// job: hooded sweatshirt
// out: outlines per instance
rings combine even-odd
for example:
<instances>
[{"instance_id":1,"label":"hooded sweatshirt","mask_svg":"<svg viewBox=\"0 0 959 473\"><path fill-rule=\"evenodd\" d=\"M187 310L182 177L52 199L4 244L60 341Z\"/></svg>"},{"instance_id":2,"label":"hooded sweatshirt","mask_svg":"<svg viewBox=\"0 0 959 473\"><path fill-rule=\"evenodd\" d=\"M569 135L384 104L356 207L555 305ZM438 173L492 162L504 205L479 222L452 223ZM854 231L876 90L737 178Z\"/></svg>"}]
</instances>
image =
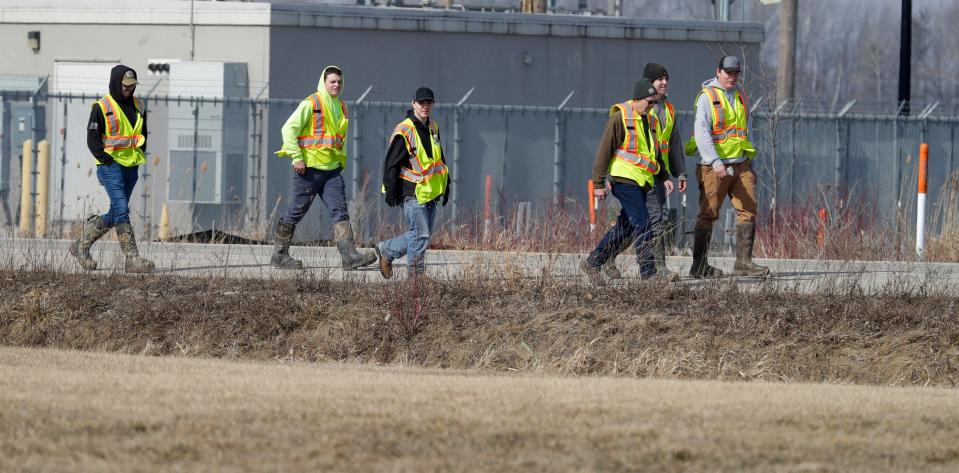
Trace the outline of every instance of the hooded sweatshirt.
<instances>
[{"instance_id":1,"label":"hooded sweatshirt","mask_svg":"<svg viewBox=\"0 0 959 473\"><path fill-rule=\"evenodd\" d=\"M309 99L304 99L286 121L281 130L283 140L281 150L275 153L281 157L291 157L294 163L303 160L302 151L298 143L298 137L303 129L309 124L313 114L313 105ZM329 112L334 122L344 119L341 107L341 100L337 97L332 97L326 89L324 76L330 68L342 69L336 66L330 65L324 68L317 85L317 92ZM345 74L340 74L343 81L340 93L345 87ZM347 151L344 143L343 152Z\"/></svg>"},{"instance_id":2,"label":"hooded sweatshirt","mask_svg":"<svg viewBox=\"0 0 959 473\"><path fill-rule=\"evenodd\" d=\"M740 156L734 159L728 159L721 161L713 143L711 132L713 124L711 109L712 105L706 93L699 93L695 107L694 136L700 156L699 164L704 165L716 166L724 162L728 164L739 163L746 161L746 156ZM715 77L702 83L702 88L713 87L725 92L728 102L732 104L735 100L736 88L730 91L723 88Z\"/></svg>"},{"instance_id":3,"label":"hooded sweatshirt","mask_svg":"<svg viewBox=\"0 0 959 473\"><path fill-rule=\"evenodd\" d=\"M123 76L128 70L133 71L133 69L123 65L117 65L111 69L109 85L109 94L118 105L131 124L135 124L137 119L137 111L134 99L135 90L128 98L123 98L121 81ZM102 162L111 160L110 156L104 151L103 140L103 135L106 129L105 119L99 106L94 102L87 127L88 131L87 142L89 150L98 161ZM145 112L139 111L143 118L142 135L147 138L147 118ZM140 148L146 153L146 141ZM136 71L133 76L136 77Z\"/></svg>"}]
</instances>

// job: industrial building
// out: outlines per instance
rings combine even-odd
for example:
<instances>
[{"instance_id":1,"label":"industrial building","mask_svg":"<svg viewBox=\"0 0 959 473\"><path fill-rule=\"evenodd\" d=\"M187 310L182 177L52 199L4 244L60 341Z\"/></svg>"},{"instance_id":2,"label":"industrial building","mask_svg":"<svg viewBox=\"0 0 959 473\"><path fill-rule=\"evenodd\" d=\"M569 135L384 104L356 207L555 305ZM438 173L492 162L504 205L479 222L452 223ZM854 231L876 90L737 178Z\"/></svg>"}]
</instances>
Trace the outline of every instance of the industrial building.
<instances>
[{"instance_id":1,"label":"industrial building","mask_svg":"<svg viewBox=\"0 0 959 473\"><path fill-rule=\"evenodd\" d=\"M481 205L485 175L491 175L499 194L521 202L562 201L582 195L607 107L626 98L647 61L661 62L671 71L671 88L678 108L688 110L701 81L713 74L716 59L727 52L744 56L747 64L755 64L764 32L761 24L705 21L655 21L632 18L566 14L523 14L453 8L404 8L397 6L343 6L326 3L269 2L41 0L26 2L0 0L0 91L3 111L0 184L8 225L17 218L21 182L21 143L30 136L48 140L51 152L49 223L62 225L107 208L107 198L97 183L84 135L90 105L106 91L110 68L119 62L137 69L141 81L136 93L149 101L148 161L132 200L133 222L155 236L164 205L176 235L210 229L266 228L284 206L291 164L272 155L280 146L280 128L298 100L314 92L322 67L334 63L345 70L345 99L351 107L347 193L355 196L369 177L375 186L387 138L416 87L427 84L438 93L436 116L453 173L456 209L463 215ZM322 234L326 225L318 208L307 225Z\"/></svg>"}]
</instances>

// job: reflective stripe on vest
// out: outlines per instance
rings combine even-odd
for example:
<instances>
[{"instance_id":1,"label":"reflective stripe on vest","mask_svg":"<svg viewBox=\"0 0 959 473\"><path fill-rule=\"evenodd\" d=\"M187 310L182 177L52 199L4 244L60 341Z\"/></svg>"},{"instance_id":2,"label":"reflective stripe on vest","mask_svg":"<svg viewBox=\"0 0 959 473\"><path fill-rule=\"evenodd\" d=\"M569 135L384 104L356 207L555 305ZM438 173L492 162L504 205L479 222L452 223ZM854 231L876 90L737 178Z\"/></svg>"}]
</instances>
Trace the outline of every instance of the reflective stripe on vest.
<instances>
[{"instance_id":1,"label":"reflective stripe on vest","mask_svg":"<svg viewBox=\"0 0 959 473\"><path fill-rule=\"evenodd\" d=\"M655 159L655 147L649 144L654 140L651 132L643 136L636 129L642 129L642 123L641 116L635 113L632 104L625 102L613 107L620 107L623 118L625 133L624 143L616 150L614 157L629 164L640 168L654 175L658 172L659 166ZM642 140L643 150L638 149Z\"/></svg>"},{"instance_id":2,"label":"reflective stripe on vest","mask_svg":"<svg viewBox=\"0 0 959 473\"><path fill-rule=\"evenodd\" d=\"M746 127L737 127L737 121L735 115L731 124L728 122L729 118L725 108L717 90L711 86L704 89L708 97L712 106L713 124L711 131L712 138L714 143L718 144L723 142L730 138L748 139ZM742 105L744 110L747 110L746 103L740 91L737 91L737 97ZM745 125L748 121L748 111L743 122ZM734 110L734 115L736 106L731 104Z\"/></svg>"},{"instance_id":3,"label":"reflective stripe on vest","mask_svg":"<svg viewBox=\"0 0 959 473\"><path fill-rule=\"evenodd\" d=\"M102 98L97 102L103 112L104 120L106 127L105 133L101 136L105 152L119 151L127 149L135 148L145 141L144 137L136 133L129 135L121 135L121 120L126 121L125 115L121 117L122 111L111 97L107 96ZM142 102L138 99L134 98L135 106L139 115L143 107Z\"/></svg>"},{"instance_id":4,"label":"reflective stripe on vest","mask_svg":"<svg viewBox=\"0 0 959 473\"><path fill-rule=\"evenodd\" d=\"M391 137L401 136L410 155L410 168L401 167L399 175L401 179L417 184L415 192L418 203L424 204L433 200L444 193L447 187L448 169L442 159L442 151L439 139L439 131L435 121L429 122L430 138L430 143L421 143L414 122L408 118L396 126ZM431 155L427 154L425 146L430 146Z\"/></svg>"},{"instance_id":5,"label":"reflective stripe on vest","mask_svg":"<svg viewBox=\"0 0 959 473\"><path fill-rule=\"evenodd\" d=\"M313 112L310 126L311 134L297 137L298 145L302 148L312 148L316 149L331 148L342 150L345 139L344 134L328 133L326 119L330 115L325 108L325 104L321 97L316 93L307 98L312 102ZM340 101L341 109L344 117L348 118L346 106Z\"/></svg>"},{"instance_id":6,"label":"reflective stripe on vest","mask_svg":"<svg viewBox=\"0 0 959 473\"><path fill-rule=\"evenodd\" d=\"M673 105L669 101L663 102L666 117L659 117L655 107L650 111L649 116L651 120L651 124L656 131L657 144L660 152L663 156L663 162L668 163L667 157L669 153L670 147L669 139L671 137L675 122L675 110Z\"/></svg>"}]
</instances>

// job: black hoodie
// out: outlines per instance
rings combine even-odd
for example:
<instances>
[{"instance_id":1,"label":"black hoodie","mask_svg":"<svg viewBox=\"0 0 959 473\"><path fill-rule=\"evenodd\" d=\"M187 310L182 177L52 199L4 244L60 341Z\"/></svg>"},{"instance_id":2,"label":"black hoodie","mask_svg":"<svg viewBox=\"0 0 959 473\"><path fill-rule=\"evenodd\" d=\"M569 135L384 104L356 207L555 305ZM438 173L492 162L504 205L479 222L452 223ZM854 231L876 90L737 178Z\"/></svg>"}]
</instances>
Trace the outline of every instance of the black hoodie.
<instances>
[{"instance_id":1,"label":"black hoodie","mask_svg":"<svg viewBox=\"0 0 959 473\"><path fill-rule=\"evenodd\" d=\"M406 147L404 138L398 136L394 136L388 149L384 164L383 183L387 195L393 195L399 197L415 196L416 183L399 178L401 167L412 168L411 161L412 157ZM430 143L429 120L425 125L416 118L412 110L407 110L407 116L414 124L421 143ZM425 146L424 149L428 157L432 160L432 146ZM450 186L448 185L446 190L448 194ZM445 156L442 159L445 164Z\"/></svg>"},{"instance_id":2,"label":"black hoodie","mask_svg":"<svg viewBox=\"0 0 959 473\"><path fill-rule=\"evenodd\" d=\"M104 150L102 136L106 128L104 118L99 106L94 102L88 124L88 135L87 140L89 150L98 161L105 162L112 160ZM131 124L136 122L138 112L132 95L126 99L122 96L121 81L124 73L129 70L133 72L133 69L123 65L118 65L112 68L109 86L109 94L116 101ZM142 136L147 137L147 124L145 112L143 115ZM146 153L146 143L140 148ZM136 71L133 76L136 77Z\"/></svg>"}]
</instances>

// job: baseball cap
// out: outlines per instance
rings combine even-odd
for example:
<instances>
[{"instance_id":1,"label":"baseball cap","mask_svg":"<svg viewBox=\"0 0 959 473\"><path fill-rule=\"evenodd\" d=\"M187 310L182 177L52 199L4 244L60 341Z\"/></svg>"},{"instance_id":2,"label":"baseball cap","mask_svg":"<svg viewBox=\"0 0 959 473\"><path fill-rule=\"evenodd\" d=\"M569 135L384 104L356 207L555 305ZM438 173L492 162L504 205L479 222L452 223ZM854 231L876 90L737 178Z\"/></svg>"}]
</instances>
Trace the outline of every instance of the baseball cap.
<instances>
[{"instance_id":1,"label":"baseball cap","mask_svg":"<svg viewBox=\"0 0 959 473\"><path fill-rule=\"evenodd\" d=\"M121 84L126 86L130 86L138 84L135 71L130 69L125 71L121 80Z\"/></svg>"},{"instance_id":2,"label":"baseball cap","mask_svg":"<svg viewBox=\"0 0 959 473\"><path fill-rule=\"evenodd\" d=\"M657 94L656 90L653 86L651 80L644 78L640 78L642 79L637 80L634 86L633 93L633 100L639 100L654 96Z\"/></svg>"},{"instance_id":3,"label":"baseball cap","mask_svg":"<svg viewBox=\"0 0 959 473\"><path fill-rule=\"evenodd\" d=\"M740 61L738 57L729 55L731 56L725 56L720 60L718 68L722 69L728 73L737 72L742 72L742 66Z\"/></svg>"},{"instance_id":4,"label":"baseball cap","mask_svg":"<svg viewBox=\"0 0 959 473\"><path fill-rule=\"evenodd\" d=\"M434 94L430 88L426 87L419 87L415 92L414 97L414 101L418 102L426 100L435 101Z\"/></svg>"}]
</instances>

